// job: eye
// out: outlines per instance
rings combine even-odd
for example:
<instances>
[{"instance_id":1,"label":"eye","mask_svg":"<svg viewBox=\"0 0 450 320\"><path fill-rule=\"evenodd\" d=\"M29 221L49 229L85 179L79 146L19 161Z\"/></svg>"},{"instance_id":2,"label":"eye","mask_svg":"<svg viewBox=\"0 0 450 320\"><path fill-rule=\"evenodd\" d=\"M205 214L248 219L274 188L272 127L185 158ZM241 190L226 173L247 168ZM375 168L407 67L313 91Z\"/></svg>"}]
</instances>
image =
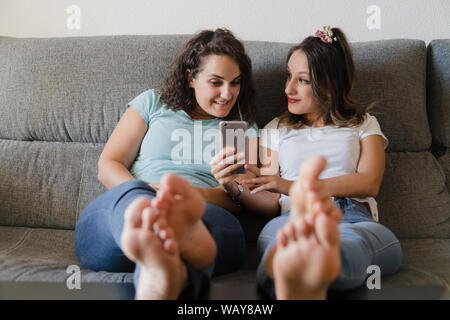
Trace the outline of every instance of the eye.
<instances>
[{"instance_id":1,"label":"eye","mask_svg":"<svg viewBox=\"0 0 450 320\"><path fill-rule=\"evenodd\" d=\"M237 80L230 83L232 84L230 85L237 86L241 84L241 81L240 80Z\"/></svg>"},{"instance_id":2,"label":"eye","mask_svg":"<svg viewBox=\"0 0 450 320\"><path fill-rule=\"evenodd\" d=\"M220 86L221 84L221 82L219 81L213 80L209 82L214 86Z\"/></svg>"},{"instance_id":3,"label":"eye","mask_svg":"<svg viewBox=\"0 0 450 320\"><path fill-rule=\"evenodd\" d=\"M308 80L300 78L299 81L299 82L304 84L308 84L311 82Z\"/></svg>"}]
</instances>

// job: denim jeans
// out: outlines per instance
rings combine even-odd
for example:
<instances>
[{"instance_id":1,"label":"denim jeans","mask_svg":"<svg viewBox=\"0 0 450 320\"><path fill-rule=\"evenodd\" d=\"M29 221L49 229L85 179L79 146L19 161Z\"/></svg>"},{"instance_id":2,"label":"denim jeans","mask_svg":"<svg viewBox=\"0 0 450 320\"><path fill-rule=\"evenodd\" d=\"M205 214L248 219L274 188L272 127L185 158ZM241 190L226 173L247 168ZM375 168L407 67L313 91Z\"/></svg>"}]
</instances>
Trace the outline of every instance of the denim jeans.
<instances>
[{"instance_id":1,"label":"denim jeans","mask_svg":"<svg viewBox=\"0 0 450 320\"><path fill-rule=\"evenodd\" d=\"M96 271L121 272L134 272L134 284L136 289L138 283L140 266L129 260L122 251L120 241L124 223L124 213L129 204L138 197L144 196L150 199L156 196L156 191L143 181L137 180L131 180L109 190L91 202L82 212L77 222L74 237L74 246L77 257L82 267ZM224 209L215 205L207 203L202 220L210 232L217 245L217 256L213 264L205 270L196 270L184 261L188 271L188 286L180 295L180 299L193 299L204 298L208 296L211 277L237 270L243 262L245 251L245 239L243 230L238 220L230 213Z\"/></svg>"},{"instance_id":2,"label":"denim jeans","mask_svg":"<svg viewBox=\"0 0 450 320\"><path fill-rule=\"evenodd\" d=\"M402 257L402 252L399 241L389 229L373 220L369 211L359 201L347 198L336 198L335 203L343 212L343 218L339 225L340 241L340 254L342 266L339 276L330 286L329 290L347 290L362 286L368 276L367 269L370 265L377 265L380 269L381 275L387 275L395 272L400 268ZM267 275L265 269L265 261L268 253L276 242L276 233L288 221L290 212L288 211L280 216L273 219L266 224L259 236L257 245L258 251L258 256L262 258L257 270L257 276L258 284L262 291L270 297L275 299L274 283Z\"/></svg>"}]
</instances>

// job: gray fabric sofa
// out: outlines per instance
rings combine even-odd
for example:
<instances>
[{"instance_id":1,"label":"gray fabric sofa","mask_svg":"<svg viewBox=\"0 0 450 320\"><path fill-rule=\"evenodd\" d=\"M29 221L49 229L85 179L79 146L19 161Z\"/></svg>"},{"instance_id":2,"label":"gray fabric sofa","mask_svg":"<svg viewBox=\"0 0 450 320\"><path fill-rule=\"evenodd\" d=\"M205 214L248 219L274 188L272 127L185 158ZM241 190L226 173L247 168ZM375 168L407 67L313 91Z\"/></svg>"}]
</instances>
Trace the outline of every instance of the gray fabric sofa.
<instances>
[{"instance_id":1,"label":"gray fabric sofa","mask_svg":"<svg viewBox=\"0 0 450 320\"><path fill-rule=\"evenodd\" d=\"M78 265L73 246L73 230L79 215L87 204L106 190L97 179L97 161L103 146L131 99L147 89L159 87L168 67L188 35L165 36L120 36L25 39L0 37L0 281L41 282L65 282L69 275L66 270L69 265ZM391 229L401 241L404 261L398 274L383 278L380 284L421 285L440 285L450 289L450 40L434 40L427 47L423 41L402 39L352 43L357 72L354 94L364 104L378 101L373 113L378 119L383 131L390 141L387 151L387 164L382 188L378 197L380 221ZM260 128L280 113L286 102L284 94L285 58L292 44L246 41L246 48L252 59L257 97L257 122ZM266 221L249 213L238 216L244 227L248 244L246 260L240 271L214 278L212 284L212 298L229 297L257 298L255 270L258 263L256 241L259 232ZM100 272L82 269L82 282L132 283L132 274Z\"/></svg>"}]
</instances>

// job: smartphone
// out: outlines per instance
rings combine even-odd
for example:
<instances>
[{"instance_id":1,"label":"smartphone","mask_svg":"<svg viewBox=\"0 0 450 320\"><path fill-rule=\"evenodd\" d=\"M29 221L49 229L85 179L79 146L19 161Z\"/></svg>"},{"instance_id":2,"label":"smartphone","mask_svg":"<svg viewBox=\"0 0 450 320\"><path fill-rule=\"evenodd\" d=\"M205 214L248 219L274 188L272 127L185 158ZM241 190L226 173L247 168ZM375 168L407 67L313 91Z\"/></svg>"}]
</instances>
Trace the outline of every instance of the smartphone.
<instances>
[{"instance_id":1,"label":"smartphone","mask_svg":"<svg viewBox=\"0 0 450 320\"><path fill-rule=\"evenodd\" d=\"M248 126L247 122L243 121L221 121L219 125L220 129L221 139L221 148L228 147L234 147L237 151L237 153L244 153L245 157L245 163L248 163L248 139L246 134ZM240 174L248 172L243 166L232 172Z\"/></svg>"}]
</instances>

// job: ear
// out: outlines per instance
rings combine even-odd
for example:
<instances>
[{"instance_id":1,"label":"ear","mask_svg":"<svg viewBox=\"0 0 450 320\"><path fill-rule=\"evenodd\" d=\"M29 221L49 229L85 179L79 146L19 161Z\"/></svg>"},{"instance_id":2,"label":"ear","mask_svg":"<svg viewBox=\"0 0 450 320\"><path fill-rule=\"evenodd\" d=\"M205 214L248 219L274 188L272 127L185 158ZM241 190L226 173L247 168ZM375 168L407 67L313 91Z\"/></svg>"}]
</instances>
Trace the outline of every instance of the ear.
<instances>
[{"instance_id":1,"label":"ear","mask_svg":"<svg viewBox=\"0 0 450 320\"><path fill-rule=\"evenodd\" d=\"M189 69L187 69L186 72L186 77L190 88L194 88L194 80L191 74L191 70Z\"/></svg>"}]
</instances>

